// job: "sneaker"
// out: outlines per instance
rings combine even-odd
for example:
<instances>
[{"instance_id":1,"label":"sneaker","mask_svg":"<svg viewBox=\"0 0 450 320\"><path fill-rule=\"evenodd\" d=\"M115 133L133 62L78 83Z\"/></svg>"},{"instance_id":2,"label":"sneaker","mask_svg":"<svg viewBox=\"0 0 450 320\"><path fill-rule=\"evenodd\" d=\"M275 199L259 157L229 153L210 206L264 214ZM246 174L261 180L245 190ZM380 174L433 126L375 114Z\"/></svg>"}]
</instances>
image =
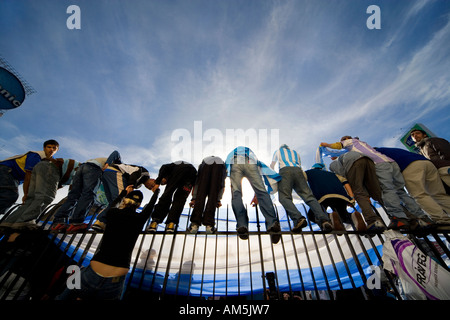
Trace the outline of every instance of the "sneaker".
<instances>
[{"instance_id":1,"label":"sneaker","mask_svg":"<svg viewBox=\"0 0 450 320\"><path fill-rule=\"evenodd\" d=\"M357 211L354 211L351 215L351 219L357 231L366 231L368 228L362 217L361 213Z\"/></svg>"},{"instance_id":2,"label":"sneaker","mask_svg":"<svg viewBox=\"0 0 450 320\"><path fill-rule=\"evenodd\" d=\"M211 234L215 233L216 230L215 230L214 226L206 226L206 232L207 234Z\"/></svg>"},{"instance_id":3,"label":"sneaker","mask_svg":"<svg viewBox=\"0 0 450 320\"><path fill-rule=\"evenodd\" d=\"M241 227L237 229L237 231L239 238L243 240L247 240L248 238L248 229L245 227Z\"/></svg>"},{"instance_id":4,"label":"sneaker","mask_svg":"<svg viewBox=\"0 0 450 320\"><path fill-rule=\"evenodd\" d=\"M329 222L331 221L327 221L323 222L321 226L321 230L326 233L328 233L332 231L333 231L333 227L331 223Z\"/></svg>"},{"instance_id":5,"label":"sneaker","mask_svg":"<svg viewBox=\"0 0 450 320\"><path fill-rule=\"evenodd\" d=\"M67 229L67 233L73 233L82 232L88 229L89 225L85 223L79 223L75 224L70 224L68 228Z\"/></svg>"},{"instance_id":6,"label":"sneaker","mask_svg":"<svg viewBox=\"0 0 450 320\"><path fill-rule=\"evenodd\" d=\"M367 227L367 231L372 232L384 232L386 229L386 225L385 227L384 223L379 220L376 220L375 222L368 225Z\"/></svg>"},{"instance_id":7,"label":"sneaker","mask_svg":"<svg viewBox=\"0 0 450 320\"><path fill-rule=\"evenodd\" d=\"M55 223L57 224L53 224L51 228L51 232L56 232L54 233L63 232L67 229L67 224L63 223Z\"/></svg>"},{"instance_id":8,"label":"sneaker","mask_svg":"<svg viewBox=\"0 0 450 320\"><path fill-rule=\"evenodd\" d=\"M297 233L301 232L302 228L303 228L307 226L307 219L305 217L301 217L297 223L292 230L292 232Z\"/></svg>"},{"instance_id":9,"label":"sneaker","mask_svg":"<svg viewBox=\"0 0 450 320\"><path fill-rule=\"evenodd\" d=\"M97 232L104 232L105 228L106 228L106 224L98 220L90 227Z\"/></svg>"},{"instance_id":10,"label":"sneaker","mask_svg":"<svg viewBox=\"0 0 450 320\"><path fill-rule=\"evenodd\" d=\"M332 227L333 230L337 231L341 231L341 232L346 230L340 219L338 212L334 211L330 214L330 215ZM339 235L341 235L340 233Z\"/></svg>"},{"instance_id":11,"label":"sneaker","mask_svg":"<svg viewBox=\"0 0 450 320\"><path fill-rule=\"evenodd\" d=\"M166 227L166 232L169 233L174 233L175 231L175 224L172 222L170 222Z\"/></svg>"},{"instance_id":12,"label":"sneaker","mask_svg":"<svg viewBox=\"0 0 450 320\"><path fill-rule=\"evenodd\" d=\"M188 229L188 231L192 234L196 234L198 231L199 226L197 224L193 223L192 222Z\"/></svg>"},{"instance_id":13,"label":"sneaker","mask_svg":"<svg viewBox=\"0 0 450 320\"><path fill-rule=\"evenodd\" d=\"M159 224L155 221L152 221L149 226L148 226L146 231L149 232L153 233L156 232L158 225Z\"/></svg>"},{"instance_id":14,"label":"sneaker","mask_svg":"<svg viewBox=\"0 0 450 320\"><path fill-rule=\"evenodd\" d=\"M389 223L388 229L397 230L408 230L410 229L410 225L407 219L403 218L392 217L391 220L390 225Z\"/></svg>"}]
</instances>

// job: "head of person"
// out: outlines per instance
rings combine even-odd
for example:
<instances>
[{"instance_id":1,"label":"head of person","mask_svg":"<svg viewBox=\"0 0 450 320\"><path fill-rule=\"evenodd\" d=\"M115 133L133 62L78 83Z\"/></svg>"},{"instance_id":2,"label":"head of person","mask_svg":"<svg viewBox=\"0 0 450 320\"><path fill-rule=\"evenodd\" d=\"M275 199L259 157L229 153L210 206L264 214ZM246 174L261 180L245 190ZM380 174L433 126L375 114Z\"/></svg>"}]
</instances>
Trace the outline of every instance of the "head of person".
<instances>
[{"instance_id":1,"label":"head of person","mask_svg":"<svg viewBox=\"0 0 450 320\"><path fill-rule=\"evenodd\" d=\"M347 140L352 139L352 137L350 136L343 136L340 140L341 142Z\"/></svg>"},{"instance_id":2,"label":"head of person","mask_svg":"<svg viewBox=\"0 0 450 320\"><path fill-rule=\"evenodd\" d=\"M43 145L43 149L47 158L52 158L54 155L59 149L59 143L55 140L46 140Z\"/></svg>"},{"instance_id":3,"label":"head of person","mask_svg":"<svg viewBox=\"0 0 450 320\"><path fill-rule=\"evenodd\" d=\"M414 129L416 130L412 130L410 134L413 141L417 143L421 141L425 138L428 137L425 131L418 129Z\"/></svg>"},{"instance_id":4,"label":"head of person","mask_svg":"<svg viewBox=\"0 0 450 320\"><path fill-rule=\"evenodd\" d=\"M143 195L141 191L137 190L132 190L134 191L129 192L122 201L121 206L121 208L129 207L133 207L137 209L140 205L141 204L143 199Z\"/></svg>"},{"instance_id":5,"label":"head of person","mask_svg":"<svg viewBox=\"0 0 450 320\"><path fill-rule=\"evenodd\" d=\"M315 163L312 167L312 169L316 169L321 170L325 167L325 165L321 163Z\"/></svg>"}]
</instances>

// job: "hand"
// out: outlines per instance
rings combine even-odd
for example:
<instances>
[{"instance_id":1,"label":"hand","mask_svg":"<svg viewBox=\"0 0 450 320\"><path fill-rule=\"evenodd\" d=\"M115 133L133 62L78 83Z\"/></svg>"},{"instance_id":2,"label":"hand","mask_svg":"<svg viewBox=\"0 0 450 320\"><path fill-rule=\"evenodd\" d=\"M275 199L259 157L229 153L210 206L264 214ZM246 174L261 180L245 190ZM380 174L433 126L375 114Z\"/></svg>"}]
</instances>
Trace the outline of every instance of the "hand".
<instances>
[{"instance_id":1,"label":"hand","mask_svg":"<svg viewBox=\"0 0 450 320\"><path fill-rule=\"evenodd\" d=\"M195 204L195 200L191 200L189 204L190 207L193 208Z\"/></svg>"},{"instance_id":2,"label":"hand","mask_svg":"<svg viewBox=\"0 0 450 320\"><path fill-rule=\"evenodd\" d=\"M222 206L221 200L220 202L219 200L216 207L219 208Z\"/></svg>"},{"instance_id":3,"label":"hand","mask_svg":"<svg viewBox=\"0 0 450 320\"><path fill-rule=\"evenodd\" d=\"M127 194L134 190L134 186L132 185L130 185L126 187Z\"/></svg>"},{"instance_id":4,"label":"hand","mask_svg":"<svg viewBox=\"0 0 450 320\"><path fill-rule=\"evenodd\" d=\"M329 144L324 142L322 142L321 141L320 146L325 147L329 147Z\"/></svg>"},{"instance_id":5,"label":"hand","mask_svg":"<svg viewBox=\"0 0 450 320\"><path fill-rule=\"evenodd\" d=\"M154 192L158 189L159 189L160 184L159 186L159 184L155 184L151 190L153 192Z\"/></svg>"}]
</instances>

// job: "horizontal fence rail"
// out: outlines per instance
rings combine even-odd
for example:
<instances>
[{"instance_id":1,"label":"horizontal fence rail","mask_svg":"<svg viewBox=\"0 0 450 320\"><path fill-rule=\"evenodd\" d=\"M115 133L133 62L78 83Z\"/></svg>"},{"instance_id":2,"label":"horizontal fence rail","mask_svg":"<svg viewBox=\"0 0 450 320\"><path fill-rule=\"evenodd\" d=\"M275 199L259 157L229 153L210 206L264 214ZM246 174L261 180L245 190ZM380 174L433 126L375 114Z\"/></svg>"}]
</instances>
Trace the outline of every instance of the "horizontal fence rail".
<instances>
[{"instance_id":1,"label":"horizontal fence rail","mask_svg":"<svg viewBox=\"0 0 450 320\"><path fill-rule=\"evenodd\" d=\"M346 225L346 231L323 233L316 224L310 222L300 233L292 233L293 222L286 216L284 208L275 206L281 223L281 239L276 243L272 243L272 235L266 232L264 219L257 207L247 209L250 218L248 240L241 240L236 231L236 223L232 209L227 206L217 210L216 219L217 232L208 235L201 226L197 234L192 234L188 231L190 212L188 208L184 210L175 233L166 233L164 224L160 224L156 232L148 233L145 225L135 245L122 299L155 300L183 299L196 300L272 300L405 299L404 291L397 277L382 268L382 250L385 239L384 233L369 233L356 231L353 225ZM14 231L4 230L0 243L0 300L31 300L54 299L66 286L69 275L66 270L71 266L86 267L102 239L102 234L88 230L77 234L55 233L49 232L53 215L59 205L52 205L43 212L35 229L21 232L17 242L13 241ZM449 272L449 231L440 231L418 236L414 232L404 233L420 250L429 255ZM101 208L97 207L92 209L86 222L92 224ZM381 207L373 208L386 223L388 218ZM376 287L371 286L376 273L380 278ZM301 203L298 207L307 216L307 208ZM2 219L17 208L13 207Z\"/></svg>"}]
</instances>

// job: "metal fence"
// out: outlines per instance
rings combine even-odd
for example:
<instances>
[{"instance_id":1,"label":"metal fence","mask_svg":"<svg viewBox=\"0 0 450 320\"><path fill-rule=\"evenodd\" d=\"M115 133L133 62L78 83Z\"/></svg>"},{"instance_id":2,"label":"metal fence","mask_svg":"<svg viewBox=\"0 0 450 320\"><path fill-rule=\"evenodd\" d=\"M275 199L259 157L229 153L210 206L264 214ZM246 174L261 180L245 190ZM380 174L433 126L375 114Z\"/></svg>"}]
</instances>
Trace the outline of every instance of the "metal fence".
<instances>
[{"instance_id":1,"label":"metal fence","mask_svg":"<svg viewBox=\"0 0 450 320\"><path fill-rule=\"evenodd\" d=\"M276 207L281 225L281 240L277 243L272 243L270 234L266 232L263 218L257 207L247 209L250 220L248 240L241 240L235 230L235 221L233 211L228 206L217 210L216 219L217 232L208 235L202 227L196 235L188 232L190 209L185 208L176 232L172 234L165 233L163 223L155 233L148 233L144 228L135 245L123 295L123 300L166 300L173 299L186 300L279 300L392 299L401 300L405 298L399 279L389 272L382 269L382 249L385 238L382 233L371 234L356 231L353 225L347 225L347 230L325 234L313 223L309 222L302 232L297 234L291 232L292 222L286 215L282 207ZM41 216L36 230L22 232L15 242L6 231L0 241L0 300L14 299L52 299L67 286L67 267L75 265L79 267L87 266L102 238L102 234L91 231L74 234L53 234L49 232L52 216L58 205L51 205ZM426 235L405 233L416 246L449 271L449 232L433 232ZM88 218L89 224L93 222L100 208L94 208ZM373 208L387 223L387 217L382 209ZM299 208L306 214L306 207L300 203ZM378 280L378 286L370 285L374 280Z\"/></svg>"}]
</instances>

